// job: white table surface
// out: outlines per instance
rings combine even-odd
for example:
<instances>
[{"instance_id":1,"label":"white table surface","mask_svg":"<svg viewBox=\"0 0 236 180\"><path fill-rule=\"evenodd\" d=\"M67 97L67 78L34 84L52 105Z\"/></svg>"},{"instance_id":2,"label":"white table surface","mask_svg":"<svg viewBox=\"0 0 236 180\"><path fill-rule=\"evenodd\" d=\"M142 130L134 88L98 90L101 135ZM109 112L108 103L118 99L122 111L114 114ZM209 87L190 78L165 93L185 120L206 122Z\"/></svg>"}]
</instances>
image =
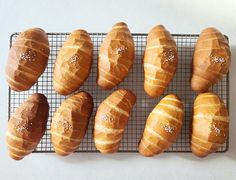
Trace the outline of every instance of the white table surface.
<instances>
[{"instance_id":1,"label":"white table surface","mask_svg":"<svg viewBox=\"0 0 236 180\"><path fill-rule=\"evenodd\" d=\"M1 74L0 79L1 88L0 112L0 180L16 179L19 180L37 179L44 180L55 179L59 180L64 179L137 179L191 179L222 179L226 180L231 179L236 179L236 129L236 113L235 109L236 101L235 95L236 89L235 77L236 77L235 67L236 63L234 59L236 55L236 0L219 0L215 1L205 0L192 1L188 0L175 1L161 0L153 0L135 1L121 0L117 1L111 0L104 1L100 0L95 1L89 0L78 1L74 0L67 1L45 0L39 0L35 1L31 0L0 0L0 57L1 63L0 70ZM49 32L69 32L77 28L83 28L90 32L107 32L116 21L123 21L128 24L132 32L147 32L153 26L160 23L164 24L172 33L198 33L204 28L210 26L216 27L229 36L233 58L230 76L230 116L231 120L230 129L230 148L228 152L223 154L213 154L206 158L202 159L197 158L189 153L178 153L164 154L151 158L145 158L136 153L118 154L106 156L96 153L78 153L64 158L56 156L55 154L33 154L18 162L10 159L8 156L5 141L5 133L7 122L8 92L4 70L6 63L9 44L9 36L12 32L25 30L26 28L38 26Z\"/></svg>"}]
</instances>

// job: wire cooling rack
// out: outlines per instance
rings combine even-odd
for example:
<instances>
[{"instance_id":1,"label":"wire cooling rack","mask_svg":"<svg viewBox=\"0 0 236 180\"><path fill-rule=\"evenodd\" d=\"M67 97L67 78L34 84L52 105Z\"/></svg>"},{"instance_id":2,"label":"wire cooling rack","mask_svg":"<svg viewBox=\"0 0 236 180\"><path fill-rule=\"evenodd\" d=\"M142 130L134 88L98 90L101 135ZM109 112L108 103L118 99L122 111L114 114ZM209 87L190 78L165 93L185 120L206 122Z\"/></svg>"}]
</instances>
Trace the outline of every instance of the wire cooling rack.
<instances>
[{"instance_id":1,"label":"wire cooling rack","mask_svg":"<svg viewBox=\"0 0 236 180\"><path fill-rule=\"evenodd\" d=\"M110 91L105 91L98 87L96 83L98 50L106 34L102 33L90 33L94 45L93 60L93 65L89 77L85 83L80 89L88 92L93 96L94 102L94 110L90 120L87 132L82 142L76 152L97 152L93 140L92 129L95 111L101 102L116 89L121 88L127 88L133 91L137 97L137 101L134 107L122 140L120 145L119 152L137 152L137 147L144 128L146 119L151 111L163 96L158 99L152 99L146 95L143 89L143 85L144 79L143 74L142 59L146 44L147 34L132 34L135 42L135 62L133 67L127 78L117 87ZM190 89L190 82L192 58L195 44L198 37L198 35L188 34L172 34L177 44L178 49L179 61L177 71L173 80L169 85L167 90L165 91L165 95L169 93L175 93L184 101L185 113L184 121L181 133L174 144L165 152L190 152L190 133L189 133L192 110L193 102L197 94ZM52 85L52 80L54 65L58 52L60 48L68 35L68 33L48 33L48 36L50 44L50 54L47 68L36 84L28 91L22 92L16 92L9 89L9 117L21 103L33 93L38 92L45 94L47 96L50 107L49 117L47 125L47 129L45 134L34 152L55 152L51 143L50 128L52 116L61 103L66 97L60 95L55 92ZM221 81L211 89L221 97L229 108L229 74ZM228 141L216 152L224 152L228 150ZM14 42L19 33L13 33L10 38L10 45Z\"/></svg>"}]
</instances>

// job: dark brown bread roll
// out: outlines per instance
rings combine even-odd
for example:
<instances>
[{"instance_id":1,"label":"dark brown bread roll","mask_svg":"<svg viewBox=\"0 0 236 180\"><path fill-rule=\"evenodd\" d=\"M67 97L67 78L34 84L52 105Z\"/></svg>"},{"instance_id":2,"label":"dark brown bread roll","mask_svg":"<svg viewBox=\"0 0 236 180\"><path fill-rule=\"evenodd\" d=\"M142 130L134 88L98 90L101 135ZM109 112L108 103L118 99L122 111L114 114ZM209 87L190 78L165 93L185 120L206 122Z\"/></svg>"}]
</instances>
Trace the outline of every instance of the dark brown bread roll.
<instances>
[{"instance_id":1,"label":"dark brown bread roll","mask_svg":"<svg viewBox=\"0 0 236 180\"><path fill-rule=\"evenodd\" d=\"M47 99L43 94L36 93L32 95L17 108L15 112L11 117L9 121L6 136L7 144L10 156L15 160L19 160L23 158L27 155L31 153L37 146L45 132L48 117L49 107Z\"/></svg>"},{"instance_id":2,"label":"dark brown bread roll","mask_svg":"<svg viewBox=\"0 0 236 180\"><path fill-rule=\"evenodd\" d=\"M12 90L18 91L22 91L29 90L37 81L40 76L44 71L46 67L48 62L49 50L49 44L48 39L46 34L43 29L37 28L33 28L25 31L20 34L16 39L9 52L8 61L6 67L6 77L8 84Z\"/></svg>"}]
</instances>

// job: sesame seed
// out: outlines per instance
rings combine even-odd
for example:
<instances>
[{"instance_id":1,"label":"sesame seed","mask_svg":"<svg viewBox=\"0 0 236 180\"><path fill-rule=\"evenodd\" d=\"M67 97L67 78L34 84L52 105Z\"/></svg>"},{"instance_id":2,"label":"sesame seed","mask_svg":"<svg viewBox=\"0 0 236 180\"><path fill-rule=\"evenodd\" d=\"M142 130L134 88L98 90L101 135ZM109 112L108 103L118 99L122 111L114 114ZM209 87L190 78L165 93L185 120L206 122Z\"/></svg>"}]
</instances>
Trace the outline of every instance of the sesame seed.
<instances>
[{"instance_id":1,"label":"sesame seed","mask_svg":"<svg viewBox=\"0 0 236 180\"><path fill-rule=\"evenodd\" d=\"M29 50L23 53L20 53L20 61L26 61L31 62L35 61L36 53Z\"/></svg>"},{"instance_id":2,"label":"sesame seed","mask_svg":"<svg viewBox=\"0 0 236 180\"><path fill-rule=\"evenodd\" d=\"M212 128L216 134L217 137L221 132L221 130L215 126L217 125L215 123L214 125L213 123Z\"/></svg>"},{"instance_id":3,"label":"sesame seed","mask_svg":"<svg viewBox=\"0 0 236 180\"><path fill-rule=\"evenodd\" d=\"M15 128L17 132L21 132L21 133L25 131L29 130L30 127L27 126L27 124L22 124L24 125L18 124L15 126Z\"/></svg>"},{"instance_id":4,"label":"sesame seed","mask_svg":"<svg viewBox=\"0 0 236 180\"><path fill-rule=\"evenodd\" d=\"M20 126L16 127L17 132L22 132L26 129L22 126L18 127Z\"/></svg>"},{"instance_id":5,"label":"sesame seed","mask_svg":"<svg viewBox=\"0 0 236 180\"><path fill-rule=\"evenodd\" d=\"M164 59L163 64L167 63L171 63L174 62L175 58L175 55L173 51L172 50L168 50L170 51L163 52L162 56Z\"/></svg>"},{"instance_id":6,"label":"sesame seed","mask_svg":"<svg viewBox=\"0 0 236 180\"><path fill-rule=\"evenodd\" d=\"M224 63L225 61L224 57L219 57L211 55L210 58L211 56L211 61L214 63Z\"/></svg>"},{"instance_id":7,"label":"sesame seed","mask_svg":"<svg viewBox=\"0 0 236 180\"><path fill-rule=\"evenodd\" d=\"M127 48L128 47L120 47L115 49L115 54L122 55Z\"/></svg>"},{"instance_id":8,"label":"sesame seed","mask_svg":"<svg viewBox=\"0 0 236 180\"><path fill-rule=\"evenodd\" d=\"M102 120L106 121L111 123L115 121L114 120L111 116L108 116L104 114L104 115L101 116Z\"/></svg>"},{"instance_id":9,"label":"sesame seed","mask_svg":"<svg viewBox=\"0 0 236 180\"><path fill-rule=\"evenodd\" d=\"M103 119L104 121L108 120L108 119L107 115L102 115L101 119L102 117L102 121Z\"/></svg>"},{"instance_id":10,"label":"sesame seed","mask_svg":"<svg viewBox=\"0 0 236 180\"><path fill-rule=\"evenodd\" d=\"M63 120L59 120L57 124L57 126L63 126L65 132L70 130L71 128L72 130L72 125L70 124L71 123L66 120L62 119Z\"/></svg>"},{"instance_id":11,"label":"sesame seed","mask_svg":"<svg viewBox=\"0 0 236 180\"><path fill-rule=\"evenodd\" d=\"M80 59L78 55L73 55L69 60L70 65L71 64L74 64Z\"/></svg>"},{"instance_id":12,"label":"sesame seed","mask_svg":"<svg viewBox=\"0 0 236 180\"><path fill-rule=\"evenodd\" d=\"M173 134L174 130L174 127L172 127L168 124L167 124L163 126L164 130L169 133Z\"/></svg>"}]
</instances>

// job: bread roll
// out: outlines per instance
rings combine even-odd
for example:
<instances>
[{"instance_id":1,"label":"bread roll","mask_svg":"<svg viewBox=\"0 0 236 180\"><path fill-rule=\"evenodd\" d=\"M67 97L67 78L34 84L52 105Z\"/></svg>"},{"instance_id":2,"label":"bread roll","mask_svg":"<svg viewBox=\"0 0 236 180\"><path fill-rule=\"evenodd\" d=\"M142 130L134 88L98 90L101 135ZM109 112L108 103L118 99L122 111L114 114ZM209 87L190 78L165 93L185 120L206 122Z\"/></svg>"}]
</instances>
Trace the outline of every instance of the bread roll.
<instances>
[{"instance_id":1,"label":"bread roll","mask_svg":"<svg viewBox=\"0 0 236 180\"><path fill-rule=\"evenodd\" d=\"M18 91L22 91L29 90L37 81L40 76L44 71L46 67L48 62L49 50L49 44L48 39L46 34L43 29L37 28L31 28L21 33L16 39L9 52L8 61L6 67L6 77L8 84L12 90Z\"/></svg>"},{"instance_id":2,"label":"bread roll","mask_svg":"<svg viewBox=\"0 0 236 180\"><path fill-rule=\"evenodd\" d=\"M113 153L117 151L119 147L121 139L128 121L131 111L136 101L136 97L130 90L120 89L114 92L103 101L99 106L97 110L95 118L94 133L94 139L96 147L101 153Z\"/></svg>"},{"instance_id":3,"label":"bread roll","mask_svg":"<svg viewBox=\"0 0 236 180\"><path fill-rule=\"evenodd\" d=\"M144 67L144 89L147 94L152 97L156 98L163 94L169 83L173 78L174 74L175 74L178 62L178 57L176 44L171 35L162 25L158 25L151 29L148 35L147 40L147 45L145 51L143 63Z\"/></svg>"},{"instance_id":4,"label":"bread roll","mask_svg":"<svg viewBox=\"0 0 236 180\"><path fill-rule=\"evenodd\" d=\"M199 94L196 98L194 102L193 115L192 130L191 145L191 149L194 154L199 157L204 157L211 153L215 152L223 144L224 144L228 136L229 126L229 117L227 109L223 101L215 94L211 92Z\"/></svg>"},{"instance_id":5,"label":"bread roll","mask_svg":"<svg viewBox=\"0 0 236 180\"><path fill-rule=\"evenodd\" d=\"M51 131L52 144L56 153L63 156L68 155L76 150L79 146L86 132L91 114L92 114L93 104L93 100L91 95L85 92L80 92L65 100L57 110L52 118Z\"/></svg>"},{"instance_id":6,"label":"bread roll","mask_svg":"<svg viewBox=\"0 0 236 180\"><path fill-rule=\"evenodd\" d=\"M135 53L134 46L134 42L131 34L126 24L122 22L121 22L114 25L111 30L107 35L99 50L98 67L98 71L97 84L104 89L111 89L116 86L125 79L134 62Z\"/></svg>"},{"instance_id":7,"label":"bread roll","mask_svg":"<svg viewBox=\"0 0 236 180\"><path fill-rule=\"evenodd\" d=\"M32 95L17 108L14 114L12 114L8 124L6 135L6 139L10 157L16 160L19 160L23 158L27 155L31 153L37 146L45 132L48 117L49 107L47 99L43 94L36 93Z\"/></svg>"},{"instance_id":8,"label":"bread roll","mask_svg":"<svg viewBox=\"0 0 236 180\"><path fill-rule=\"evenodd\" d=\"M84 30L79 29L72 32L64 43L62 47L59 52L55 65L53 79L53 87L59 94L64 95L68 95L75 91L79 89L80 87L85 81L88 78L92 63L93 45L90 37L88 33Z\"/></svg>"},{"instance_id":9,"label":"bread roll","mask_svg":"<svg viewBox=\"0 0 236 180\"><path fill-rule=\"evenodd\" d=\"M184 109L182 101L175 95L174 94L170 94L166 96L160 101L149 115L147 119L145 129L139 144L139 153L140 153L144 156L153 156L162 152L171 146L174 141L175 141L181 130L183 117L184 115Z\"/></svg>"},{"instance_id":10,"label":"bread roll","mask_svg":"<svg viewBox=\"0 0 236 180\"><path fill-rule=\"evenodd\" d=\"M229 46L228 41L217 29L213 28L205 28L201 33L196 45L194 53L193 62L193 70L191 82L191 86L194 91L201 92L206 92L211 86L215 84L222 79L223 75L228 73L231 60L231 54Z\"/></svg>"}]
</instances>

